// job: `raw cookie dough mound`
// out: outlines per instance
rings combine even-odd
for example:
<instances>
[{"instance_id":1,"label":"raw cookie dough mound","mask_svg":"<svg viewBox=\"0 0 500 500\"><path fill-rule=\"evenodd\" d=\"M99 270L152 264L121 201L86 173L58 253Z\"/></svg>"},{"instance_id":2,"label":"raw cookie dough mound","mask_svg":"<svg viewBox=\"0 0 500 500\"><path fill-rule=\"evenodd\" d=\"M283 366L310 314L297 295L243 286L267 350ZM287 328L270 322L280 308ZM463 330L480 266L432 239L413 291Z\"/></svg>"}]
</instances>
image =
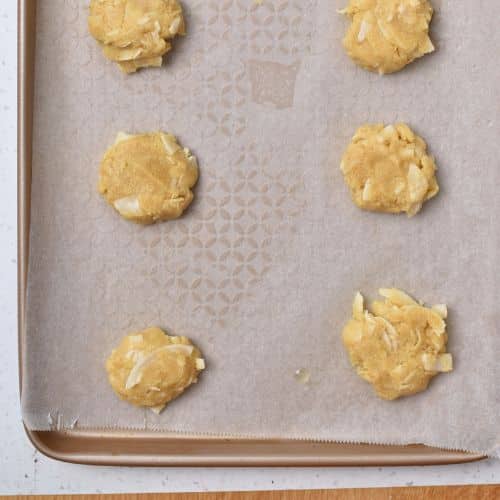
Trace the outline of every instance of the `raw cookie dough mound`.
<instances>
[{"instance_id":1,"label":"raw cookie dough mound","mask_svg":"<svg viewBox=\"0 0 500 500\"><path fill-rule=\"evenodd\" d=\"M423 203L436 195L440 191L435 175L436 167L433 157L428 155L426 143L405 124L389 125L375 124L361 126L357 131L342 158L341 167L345 181L350 188L352 199L358 207L367 210L392 213L406 212L411 217L419 212Z\"/></svg>"},{"instance_id":2,"label":"raw cookie dough mound","mask_svg":"<svg viewBox=\"0 0 500 500\"><path fill-rule=\"evenodd\" d=\"M105 198L124 218L138 223L147 224L179 217L192 201L193 195L191 190L198 178L198 168L196 159L187 148L182 149L174 135L157 132L148 134L130 135L119 133L113 146L105 153L100 166L99 191Z\"/></svg>"},{"instance_id":3,"label":"raw cookie dough mound","mask_svg":"<svg viewBox=\"0 0 500 500\"><path fill-rule=\"evenodd\" d=\"M100 44L106 57L118 64L124 73L133 73L139 68L151 66L158 67L162 65L162 56L171 50L170 40L176 36L185 34L185 26L182 9L177 0L91 0L88 21L89 30L92 35Z\"/></svg>"},{"instance_id":4,"label":"raw cookie dough mound","mask_svg":"<svg viewBox=\"0 0 500 500\"><path fill-rule=\"evenodd\" d=\"M106 362L106 368L110 384L119 397L134 405L148 407L159 413L167 403L182 394L186 388L197 381L198 373L206 367L199 350L186 337L168 336L160 328L152 327L140 332L126 336L117 348L113 350Z\"/></svg>"},{"instance_id":5,"label":"raw cookie dough mound","mask_svg":"<svg viewBox=\"0 0 500 500\"><path fill-rule=\"evenodd\" d=\"M433 10L428 0L350 0L348 6L340 12L348 15L352 22L343 41L344 46L349 56L359 65L366 69L382 74L395 72L400 70L414 60L426 54L434 51L434 47L429 37L429 24L433 14Z\"/></svg>"},{"instance_id":6,"label":"raw cookie dough mound","mask_svg":"<svg viewBox=\"0 0 500 500\"><path fill-rule=\"evenodd\" d=\"M378 396L384 399L390 400L417 393L426 389L430 380L438 373L452 371L452 355L446 352L447 338L445 320L447 316L447 309L445 305L437 305L431 308L427 308L419 304L403 292L396 289L380 289L379 294L385 297L385 301L374 301L372 305L373 314L364 309L363 298L360 292L356 294L353 305L353 317L345 326L343 332L343 341L353 366L361 377L372 384Z\"/></svg>"}]
</instances>

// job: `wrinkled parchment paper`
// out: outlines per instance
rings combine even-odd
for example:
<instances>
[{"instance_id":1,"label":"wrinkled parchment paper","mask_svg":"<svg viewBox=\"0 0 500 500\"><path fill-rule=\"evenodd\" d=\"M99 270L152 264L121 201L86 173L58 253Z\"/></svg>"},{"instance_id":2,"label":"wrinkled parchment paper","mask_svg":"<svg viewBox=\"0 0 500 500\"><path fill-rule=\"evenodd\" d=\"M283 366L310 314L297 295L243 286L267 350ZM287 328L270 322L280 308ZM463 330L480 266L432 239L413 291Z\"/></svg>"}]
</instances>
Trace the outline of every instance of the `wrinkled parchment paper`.
<instances>
[{"instance_id":1,"label":"wrinkled parchment paper","mask_svg":"<svg viewBox=\"0 0 500 500\"><path fill-rule=\"evenodd\" d=\"M163 68L126 76L104 58L86 30L86 1L53 0L38 3L35 129L33 172L31 251L22 401L24 417L31 430L60 427L151 429L237 435L303 438L386 443L420 443L498 454L500 312L497 294L500 265L500 168L497 142L500 129L499 2L433 0L436 12L431 31L438 50L396 75L381 77L358 69L345 55L340 43L347 21L335 12L344 2L329 0L265 0L260 7L251 0L184 0L189 36L177 41ZM455 372L435 378L427 392L395 402L380 401L350 366L339 337L356 289L372 298L380 286L398 286L429 304L445 302L449 305L449 348L455 358ZM101 156L120 130L132 133L159 129L175 133L199 158L201 176L194 204L181 220L142 228L121 219L96 193L97 171ZM438 165L442 192L414 219L362 212L352 204L338 167L342 151L360 123L406 121L427 140ZM108 386L103 361L124 334L155 324L174 334L190 336L203 350L208 365L199 382L160 416L122 403ZM294 372L302 367L311 371L311 382L305 386L295 381Z\"/></svg>"}]
</instances>

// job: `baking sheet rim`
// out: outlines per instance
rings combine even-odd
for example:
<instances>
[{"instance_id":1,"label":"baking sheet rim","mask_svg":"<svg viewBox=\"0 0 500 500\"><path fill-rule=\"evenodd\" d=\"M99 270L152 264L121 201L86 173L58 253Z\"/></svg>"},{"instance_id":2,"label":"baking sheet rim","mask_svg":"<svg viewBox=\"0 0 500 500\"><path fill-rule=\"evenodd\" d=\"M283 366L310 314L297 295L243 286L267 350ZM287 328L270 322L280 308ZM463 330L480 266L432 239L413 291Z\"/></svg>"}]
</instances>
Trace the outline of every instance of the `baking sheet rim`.
<instances>
[{"instance_id":1,"label":"baking sheet rim","mask_svg":"<svg viewBox=\"0 0 500 500\"><path fill-rule=\"evenodd\" d=\"M136 465L247 466L274 466L365 465L369 466L386 465L447 464L469 462L487 458L480 454L438 449L421 445L394 446L357 443L343 443L297 440L276 440L245 438L211 437L187 434L181 435L131 431L31 431L25 426L25 430L32 444L42 453L57 460L98 465ZM36 0L18 0L18 332L20 389L22 377L22 347L25 336L25 304L28 254L32 133L32 119L33 109L35 22ZM167 453L139 453L138 440L153 439L159 443L165 441L172 445L183 444L225 445L226 451L214 451L210 455L203 449L203 456L195 452L183 454L181 449ZM128 442L131 448L122 453L97 453L91 446L96 440L108 443L108 449L116 448L117 440ZM265 454L251 454L251 446L255 449L266 445L273 449ZM280 454L278 448L284 449L296 447L295 455ZM230 453L231 448L245 447L238 453Z\"/></svg>"}]
</instances>

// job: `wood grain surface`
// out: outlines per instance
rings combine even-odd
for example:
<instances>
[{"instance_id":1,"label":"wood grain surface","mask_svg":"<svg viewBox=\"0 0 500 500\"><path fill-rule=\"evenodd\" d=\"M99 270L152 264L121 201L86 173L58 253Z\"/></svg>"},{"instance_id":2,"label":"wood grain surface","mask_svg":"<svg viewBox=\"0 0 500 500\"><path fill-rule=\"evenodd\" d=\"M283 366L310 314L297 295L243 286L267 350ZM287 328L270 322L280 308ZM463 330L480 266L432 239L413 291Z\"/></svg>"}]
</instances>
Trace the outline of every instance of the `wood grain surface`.
<instances>
[{"instance_id":1,"label":"wood grain surface","mask_svg":"<svg viewBox=\"0 0 500 500\"><path fill-rule=\"evenodd\" d=\"M500 499L500 485L491 485L489 486L459 486L437 487L388 488L372 489L358 489L299 491L250 492L216 493L156 494L90 495L33 496L18 496L14 498L25 500L43 500L54 498L61 500L191 500L479 500L495 500ZM11 497L0 497L2 499Z\"/></svg>"}]
</instances>

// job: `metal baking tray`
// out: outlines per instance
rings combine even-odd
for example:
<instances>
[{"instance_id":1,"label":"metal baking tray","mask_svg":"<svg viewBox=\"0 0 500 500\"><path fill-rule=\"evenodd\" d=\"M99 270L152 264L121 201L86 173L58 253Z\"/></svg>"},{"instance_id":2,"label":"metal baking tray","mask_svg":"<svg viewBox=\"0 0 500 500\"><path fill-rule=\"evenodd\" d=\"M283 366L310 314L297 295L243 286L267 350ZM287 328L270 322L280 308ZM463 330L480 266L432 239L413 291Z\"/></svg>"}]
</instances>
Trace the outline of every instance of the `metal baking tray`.
<instances>
[{"instance_id":1,"label":"metal baking tray","mask_svg":"<svg viewBox=\"0 0 500 500\"><path fill-rule=\"evenodd\" d=\"M55 459L70 462L100 465L185 466L355 466L448 464L469 462L485 458L481 455L430 448L422 445L400 446L385 446L365 444L351 444L285 440L234 439L154 432L132 431L86 431L82 430L37 432L26 429L29 439L40 452ZM31 165L34 73L34 50L36 38L36 0L18 0L18 228L18 301L19 323L19 358L21 362L23 338L30 333L26 331L25 318L27 269L29 249Z\"/></svg>"}]
</instances>

